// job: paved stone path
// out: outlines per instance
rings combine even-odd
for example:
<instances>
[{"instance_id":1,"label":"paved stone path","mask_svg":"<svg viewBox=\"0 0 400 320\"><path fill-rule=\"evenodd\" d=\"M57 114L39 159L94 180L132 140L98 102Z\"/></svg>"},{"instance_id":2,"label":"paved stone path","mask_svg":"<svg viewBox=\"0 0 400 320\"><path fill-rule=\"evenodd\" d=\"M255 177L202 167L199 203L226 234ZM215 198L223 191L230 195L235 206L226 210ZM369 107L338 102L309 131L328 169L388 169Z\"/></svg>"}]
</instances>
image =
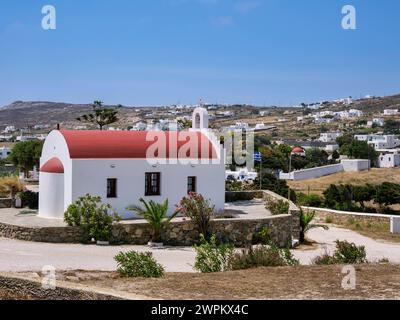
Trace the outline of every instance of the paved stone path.
<instances>
[{"instance_id":1,"label":"paved stone path","mask_svg":"<svg viewBox=\"0 0 400 320\"><path fill-rule=\"evenodd\" d=\"M372 262L376 262L386 257L392 263L400 264L400 243L395 243L384 241L378 241L359 234L351 230L331 226L328 231L323 230L322 228L310 230L306 236L320 244L320 248L313 250L307 250L303 251L299 250L294 250L295 257L301 260L301 264L310 264L313 258L323 253L327 250L331 254L335 249L335 240L346 240L359 246L365 246L367 254L367 259Z\"/></svg>"},{"instance_id":2,"label":"paved stone path","mask_svg":"<svg viewBox=\"0 0 400 320\"><path fill-rule=\"evenodd\" d=\"M58 269L64 269L101 270L108 271L117 269L113 258L118 252L131 250L144 251L152 251L156 259L165 267L168 272L193 272L195 253L191 247L156 249L150 249L146 246L117 246L101 247L94 245L66 244L53 244L29 242L0 238L0 271L40 271L44 265L52 265ZM299 259L302 264L310 264L314 257L324 252L326 247L328 251L333 251L335 239L344 240L366 246L369 261L376 261L385 257L393 263L400 263L400 244L382 242L374 240L345 229L332 227L327 231L317 229L311 230L308 236L312 239L322 244L320 248L312 250L293 250L295 257Z\"/></svg>"},{"instance_id":3,"label":"paved stone path","mask_svg":"<svg viewBox=\"0 0 400 320\"><path fill-rule=\"evenodd\" d=\"M73 269L90 270L97 270L112 271L116 270L116 264L113 257L121 251L125 252L131 250L142 251L152 251L156 260L162 264L168 272L193 272L192 266L194 262L195 255L194 251L191 247L156 249L151 249L146 246L112 246L102 247L94 245L66 244L55 244L28 242L10 239L0 238L0 271L40 271L44 265L51 265L58 269L69 270Z\"/></svg>"}]
</instances>

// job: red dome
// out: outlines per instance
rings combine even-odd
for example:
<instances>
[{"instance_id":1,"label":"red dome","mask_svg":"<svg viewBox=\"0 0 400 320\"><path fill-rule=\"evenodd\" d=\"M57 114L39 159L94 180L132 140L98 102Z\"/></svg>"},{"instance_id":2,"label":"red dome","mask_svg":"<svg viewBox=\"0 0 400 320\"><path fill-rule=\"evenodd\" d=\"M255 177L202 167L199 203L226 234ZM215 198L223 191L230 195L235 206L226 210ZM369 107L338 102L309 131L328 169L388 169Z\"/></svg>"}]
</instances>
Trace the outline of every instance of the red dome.
<instances>
[{"instance_id":1,"label":"red dome","mask_svg":"<svg viewBox=\"0 0 400 320\"><path fill-rule=\"evenodd\" d=\"M295 147L292 151L292 153L296 153L301 154L305 152L303 148L299 147Z\"/></svg>"},{"instance_id":2,"label":"red dome","mask_svg":"<svg viewBox=\"0 0 400 320\"><path fill-rule=\"evenodd\" d=\"M60 131L64 137L68 147L71 159L146 159L147 155L147 149L156 142L154 141L148 141L147 136L149 132L143 131L110 131L88 130L73 130L71 131ZM184 135L180 136L180 132L154 132L154 134L165 133L166 143L166 159L176 158L181 147L190 145L197 151L196 154L186 154L187 158L208 159L217 159L217 153L210 140L203 134L199 132L184 132ZM170 147L170 140L178 147ZM186 141L178 141L178 139L183 140L184 137Z\"/></svg>"},{"instance_id":3,"label":"red dome","mask_svg":"<svg viewBox=\"0 0 400 320\"><path fill-rule=\"evenodd\" d=\"M40 172L49 173L64 173L64 167L62 163L58 158L54 157L46 162L40 169Z\"/></svg>"}]
</instances>

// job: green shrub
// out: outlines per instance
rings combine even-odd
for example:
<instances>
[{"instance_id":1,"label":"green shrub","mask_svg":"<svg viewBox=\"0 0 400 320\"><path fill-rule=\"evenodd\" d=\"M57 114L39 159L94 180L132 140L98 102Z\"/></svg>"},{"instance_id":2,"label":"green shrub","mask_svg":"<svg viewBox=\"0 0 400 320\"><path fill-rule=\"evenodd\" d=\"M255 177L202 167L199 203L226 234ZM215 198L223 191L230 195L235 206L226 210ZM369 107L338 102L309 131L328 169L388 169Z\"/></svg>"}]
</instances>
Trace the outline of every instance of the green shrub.
<instances>
[{"instance_id":1,"label":"green shrub","mask_svg":"<svg viewBox=\"0 0 400 320\"><path fill-rule=\"evenodd\" d=\"M366 254L365 247L363 246L357 246L353 243L350 243L346 241L341 241L337 240L336 243L336 251L334 254L335 259L340 263L343 264L358 264L365 263L367 262L366 258Z\"/></svg>"},{"instance_id":2,"label":"green shrub","mask_svg":"<svg viewBox=\"0 0 400 320\"><path fill-rule=\"evenodd\" d=\"M87 235L89 239L93 238L102 241L109 241L111 234L112 223L121 219L116 213L111 213L112 207L108 204L102 204L100 197L94 196L88 194L80 198L69 206L67 210L64 214L64 221L70 226L77 226L83 229Z\"/></svg>"},{"instance_id":3,"label":"green shrub","mask_svg":"<svg viewBox=\"0 0 400 320\"><path fill-rule=\"evenodd\" d=\"M329 224L333 223L333 218L331 216L327 216L325 219L325 223L328 223Z\"/></svg>"},{"instance_id":4,"label":"green shrub","mask_svg":"<svg viewBox=\"0 0 400 320\"><path fill-rule=\"evenodd\" d=\"M223 244L217 245L215 235L212 235L208 241L205 238L201 233L200 238L200 245L195 245L194 248L197 254L195 260L195 269L203 273L221 272L230 270L230 260L234 252L234 249L232 245Z\"/></svg>"},{"instance_id":5,"label":"green shrub","mask_svg":"<svg viewBox=\"0 0 400 320\"><path fill-rule=\"evenodd\" d=\"M21 193L20 191L19 196L22 202L23 207L27 207L30 209L34 210L38 209L39 201L39 193L28 190L22 192Z\"/></svg>"},{"instance_id":6,"label":"green shrub","mask_svg":"<svg viewBox=\"0 0 400 320\"><path fill-rule=\"evenodd\" d=\"M277 201L272 199L268 199L266 203L266 209L268 209L271 213L273 215L281 215L288 214L289 212L289 202L283 200L279 200Z\"/></svg>"},{"instance_id":7,"label":"green shrub","mask_svg":"<svg viewBox=\"0 0 400 320\"><path fill-rule=\"evenodd\" d=\"M244 189L243 183L241 181L235 180L227 180L225 184L225 190L227 191L234 192L243 191Z\"/></svg>"},{"instance_id":8,"label":"green shrub","mask_svg":"<svg viewBox=\"0 0 400 320\"><path fill-rule=\"evenodd\" d=\"M318 195L314 194L311 194L307 195L302 193L298 193L297 197L297 201L299 205L303 206L314 207L323 207L324 199Z\"/></svg>"},{"instance_id":9,"label":"green shrub","mask_svg":"<svg viewBox=\"0 0 400 320\"><path fill-rule=\"evenodd\" d=\"M164 269L153 257L151 252L146 252L142 253L134 251L130 251L125 253L121 252L113 258L117 261L118 267L117 272L123 277L135 277L154 278L158 278L164 276Z\"/></svg>"},{"instance_id":10,"label":"green shrub","mask_svg":"<svg viewBox=\"0 0 400 320\"><path fill-rule=\"evenodd\" d=\"M245 249L243 249L241 253L236 253L231 259L230 263L232 270L240 270L261 267L270 267L289 266L298 265L299 261L294 258L292 254L288 248L284 249L279 249L274 243L269 245L262 245Z\"/></svg>"},{"instance_id":11,"label":"green shrub","mask_svg":"<svg viewBox=\"0 0 400 320\"><path fill-rule=\"evenodd\" d=\"M325 253L319 256L318 256L314 259L313 260L313 264L318 265L330 265L337 264L337 261L333 258L335 257L330 256L326 251Z\"/></svg>"},{"instance_id":12,"label":"green shrub","mask_svg":"<svg viewBox=\"0 0 400 320\"><path fill-rule=\"evenodd\" d=\"M357 246L353 243L350 243L346 241L342 241L336 240L336 249L333 255L326 253L314 259L312 263L319 265L342 264L358 264L367 263L365 247L363 246Z\"/></svg>"},{"instance_id":13,"label":"green shrub","mask_svg":"<svg viewBox=\"0 0 400 320\"><path fill-rule=\"evenodd\" d=\"M269 243L271 239L270 240L269 230L265 227L262 228L257 232L253 235L252 243L255 244L267 244Z\"/></svg>"},{"instance_id":14,"label":"green shrub","mask_svg":"<svg viewBox=\"0 0 400 320\"><path fill-rule=\"evenodd\" d=\"M188 196L183 198L180 202L176 209L176 213L180 213L194 221L200 234L203 234L206 239L210 236L210 221L214 214L215 206L211 204L210 200L207 200L200 194L190 192Z\"/></svg>"}]
</instances>

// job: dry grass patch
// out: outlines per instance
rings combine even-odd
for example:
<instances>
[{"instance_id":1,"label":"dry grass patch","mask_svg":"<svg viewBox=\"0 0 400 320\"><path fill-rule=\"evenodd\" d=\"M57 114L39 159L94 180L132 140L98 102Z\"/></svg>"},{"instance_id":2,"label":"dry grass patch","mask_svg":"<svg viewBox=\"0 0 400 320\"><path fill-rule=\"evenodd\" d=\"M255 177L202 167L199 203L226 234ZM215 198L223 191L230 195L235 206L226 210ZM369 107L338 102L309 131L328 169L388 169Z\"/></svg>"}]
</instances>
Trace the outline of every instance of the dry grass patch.
<instances>
[{"instance_id":1,"label":"dry grass patch","mask_svg":"<svg viewBox=\"0 0 400 320\"><path fill-rule=\"evenodd\" d=\"M143 295L150 298L163 299L193 299L197 300L214 299L400 299L400 266L385 264L367 265L356 266L357 274L357 288L353 291L346 291L342 289L341 284L344 276L341 272L341 266L304 266L269 268L261 268L231 272L207 274L185 273L168 273L164 278L156 279L130 278L120 278L117 273L74 271L58 273L58 279L104 289L109 289Z\"/></svg>"},{"instance_id":2,"label":"dry grass patch","mask_svg":"<svg viewBox=\"0 0 400 320\"><path fill-rule=\"evenodd\" d=\"M288 185L293 189L305 193L311 192L320 195L332 184L341 184L364 185L368 183L376 185L381 184L384 182L400 183L400 168L374 168L369 171L357 172L342 172L327 176L309 180L301 181L288 181Z\"/></svg>"}]
</instances>

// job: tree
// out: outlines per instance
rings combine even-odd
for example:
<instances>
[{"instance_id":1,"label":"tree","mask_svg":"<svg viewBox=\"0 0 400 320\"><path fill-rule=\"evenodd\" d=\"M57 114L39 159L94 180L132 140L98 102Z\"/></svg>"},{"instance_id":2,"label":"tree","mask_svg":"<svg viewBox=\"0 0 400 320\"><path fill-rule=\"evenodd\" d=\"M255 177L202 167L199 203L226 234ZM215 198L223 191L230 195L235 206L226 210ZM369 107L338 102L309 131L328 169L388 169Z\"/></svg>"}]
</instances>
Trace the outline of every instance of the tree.
<instances>
[{"instance_id":1,"label":"tree","mask_svg":"<svg viewBox=\"0 0 400 320\"><path fill-rule=\"evenodd\" d=\"M384 130L385 134L399 134L400 132L400 122L392 119L387 119L385 122L384 126Z\"/></svg>"},{"instance_id":2,"label":"tree","mask_svg":"<svg viewBox=\"0 0 400 320\"><path fill-rule=\"evenodd\" d=\"M375 150L373 146L364 141L353 140L350 144L344 144L340 149L340 154L346 155L351 158L358 159L367 159L371 160L371 164L375 163L379 155Z\"/></svg>"},{"instance_id":3,"label":"tree","mask_svg":"<svg viewBox=\"0 0 400 320\"><path fill-rule=\"evenodd\" d=\"M323 194L325 198L325 206L329 208L335 208L336 204L336 201L340 198L340 194L338 189L336 185L332 184L323 192Z\"/></svg>"},{"instance_id":4,"label":"tree","mask_svg":"<svg viewBox=\"0 0 400 320\"><path fill-rule=\"evenodd\" d=\"M359 203L363 210L364 212L365 210L365 202L369 202L369 201L373 200L374 197L376 193L376 188L373 186L369 184L362 186L353 186L353 199L354 201Z\"/></svg>"},{"instance_id":5,"label":"tree","mask_svg":"<svg viewBox=\"0 0 400 320\"><path fill-rule=\"evenodd\" d=\"M147 202L142 198L138 200L143 204L144 208L137 205L133 205L127 208L127 210L133 211L143 218L147 220L147 222L151 225L152 229L152 242L161 242L161 233L162 229L166 223L168 223L175 217L177 213L175 213L170 217L167 216L168 208L168 198L162 203L157 203L152 200Z\"/></svg>"},{"instance_id":6,"label":"tree","mask_svg":"<svg viewBox=\"0 0 400 320\"><path fill-rule=\"evenodd\" d=\"M284 197L287 197L288 195L289 188L286 181L277 179L275 176L269 173L265 172L263 172L262 179L262 189L265 190L269 190L274 192ZM254 182L254 186L258 186L260 185L260 181L259 177L257 177ZM294 197L290 200L295 200L295 192L291 192L291 196Z\"/></svg>"},{"instance_id":7,"label":"tree","mask_svg":"<svg viewBox=\"0 0 400 320\"><path fill-rule=\"evenodd\" d=\"M85 114L77 118L78 121L96 124L100 130L103 130L104 126L109 125L118 121L119 120L117 116L118 114L118 109L108 108L103 108L103 101L95 100L92 106L94 112ZM122 106L120 105L117 107L119 108Z\"/></svg>"},{"instance_id":8,"label":"tree","mask_svg":"<svg viewBox=\"0 0 400 320\"><path fill-rule=\"evenodd\" d=\"M336 160L335 161L339 159L340 159L340 154L336 149L332 154L332 160Z\"/></svg>"},{"instance_id":9,"label":"tree","mask_svg":"<svg viewBox=\"0 0 400 320\"><path fill-rule=\"evenodd\" d=\"M27 178L29 170L32 170L34 166L39 167L40 158L42 150L43 144L41 141L25 141L23 142L18 142L13 148L9 157L10 161L21 170L22 170Z\"/></svg>"},{"instance_id":10,"label":"tree","mask_svg":"<svg viewBox=\"0 0 400 320\"><path fill-rule=\"evenodd\" d=\"M379 186L377 187L375 196L374 197L374 201L380 205L382 209L382 207L400 203L400 185L394 183L384 182Z\"/></svg>"},{"instance_id":11,"label":"tree","mask_svg":"<svg viewBox=\"0 0 400 320\"><path fill-rule=\"evenodd\" d=\"M323 228L324 230L328 230L329 228L328 226L316 224L311 224L315 216L315 212L311 212L305 213L301 208L300 211L300 240L299 238L300 243L304 243L305 241L305 234L310 230L316 228Z\"/></svg>"},{"instance_id":12,"label":"tree","mask_svg":"<svg viewBox=\"0 0 400 320\"><path fill-rule=\"evenodd\" d=\"M341 136L336 139L337 144L338 142L339 147L341 147L345 145L350 144L354 139L352 135L350 134L346 134L342 136Z\"/></svg>"},{"instance_id":13,"label":"tree","mask_svg":"<svg viewBox=\"0 0 400 320\"><path fill-rule=\"evenodd\" d=\"M315 167L327 165L329 156L327 152L323 150L317 149L319 148L316 148L309 150L306 155L306 159L308 163L307 166L310 167Z\"/></svg>"}]
</instances>

